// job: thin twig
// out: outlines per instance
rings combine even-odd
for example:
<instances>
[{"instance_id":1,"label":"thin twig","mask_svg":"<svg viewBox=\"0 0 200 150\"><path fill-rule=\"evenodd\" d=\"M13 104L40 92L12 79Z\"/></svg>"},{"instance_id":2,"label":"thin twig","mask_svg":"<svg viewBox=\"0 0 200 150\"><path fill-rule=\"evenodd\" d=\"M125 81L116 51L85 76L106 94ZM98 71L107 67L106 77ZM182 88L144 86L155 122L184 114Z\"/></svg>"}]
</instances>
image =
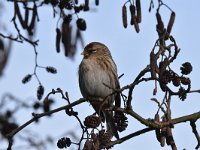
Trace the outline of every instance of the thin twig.
<instances>
[{"instance_id":1,"label":"thin twig","mask_svg":"<svg viewBox=\"0 0 200 150\"><path fill-rule=\"evenodd\" d=\"M13 38L12 35L8 36L4 35L5 34L0 33L0 36L7 39L21 43L23 43L23 41L21 39L20 41L18 37Z\"/></svg>"},{"instance_id":2,"label":"thin twig","mask_svg":"<svg viewBox=\"0 0 200 150\"><path fill-rule=\"evenodd\" d=\"M192 128L192 132L193 132L197 140L197 146L194 148L197 149L200 147L200 138L199 134L197 130L195 121L190 121L190 124Z\"/></svg>"},{"instance_id":3,"label":"thin twig","mask_svg":"<svg viewBox=\"0 0 200 150\"><path fill-rule=\"evenodd\" d=\"M116 145L116 144L120 144L132 138L141 135L139 134L143 134L150 131L154 130L154 128L145 128L143 129L130 134L119 139L114 141L112 141L107 144L106 143L106 147L110 147Z\"/></svg>"},{"instance_id":4,"label":"thin twig","mask_svg":"<svg viewBox=\"0 0 200 150\"><path fill-rule=\"evenodd\" d=\"M34 114L33 112L33 118L29 120L22 125L17 128L7 135L7 137L9 141L8 149L12 147L13 142L13 138L15 134L16 134L20 131L26 127L30 124L42 117L47 116L54 113L64 110L72 108L72 107L77 105L86 101L86 99L80 98L79 100L75 101L72 103L68 105L63 106L56 109L54 109L50 111L38 114Z\"/></svg>"}]
</instances>

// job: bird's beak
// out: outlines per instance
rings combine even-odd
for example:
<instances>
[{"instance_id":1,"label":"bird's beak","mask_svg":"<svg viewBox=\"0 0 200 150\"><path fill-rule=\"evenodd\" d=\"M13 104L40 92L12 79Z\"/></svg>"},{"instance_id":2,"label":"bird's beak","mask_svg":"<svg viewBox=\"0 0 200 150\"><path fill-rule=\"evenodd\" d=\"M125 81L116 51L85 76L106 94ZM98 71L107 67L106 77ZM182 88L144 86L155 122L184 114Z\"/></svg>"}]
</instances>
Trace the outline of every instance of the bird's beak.
<instances>
[{"instance_id":1,"label":"bird's beak","mask_svg":"<svg viewBox=\"0 0 200 150\"><path fill-rule=\"evenodd\" d=\"M84 58L87 58L89 56L87 52L84 51L80 54L83 55Z\"/></svg>"}]
</instances>

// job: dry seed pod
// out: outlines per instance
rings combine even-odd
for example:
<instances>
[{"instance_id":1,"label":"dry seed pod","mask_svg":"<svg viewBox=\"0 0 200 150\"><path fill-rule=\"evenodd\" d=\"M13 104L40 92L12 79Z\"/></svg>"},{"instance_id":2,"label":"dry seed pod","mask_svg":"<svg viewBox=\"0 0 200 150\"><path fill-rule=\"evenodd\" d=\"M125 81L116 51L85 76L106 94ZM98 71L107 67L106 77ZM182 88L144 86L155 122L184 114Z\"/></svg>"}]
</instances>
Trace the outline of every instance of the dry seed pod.
<instances>
[{"instance_id":1,"label":"dry seed pod","mask_svg":"<svg viewBox=\"0 0 200 150\"><path fill-rule=\"evenodd\" d=\"M96 128L100 125L101 121L99 117L95 115L89 115L91 116L87 116L84 121L84 125L88 128Z\"/></svg>"},{"instance_id":2,"label":"dry seed pod","mask_svg":"<svg viewBox=\"0 0 200 150\"><path fill-rule=\"evenodd\" d=\"M187 97L187 91L184 89L186 88L180 87L178 93L178 97L179 95L180 100L184 101Z\"/></svg>"},{"instance_id":3,"label":"dry seed pod","mask_svg":"<svg viewBox=\"0 0 200 150\"><path fill-rule=\"evenodd\" d=\"M41 100L44 94L44 87L41 85L39 85L37 89L37 96L38 100Z\"/></svg>"},{"instance_id":4,"label":"dry seed pod","mask_svg":"<svg viewBox=\"0 0 200 150\"><path fill-rule=\"evenodd\" d=\"M156 122L160 122L160 118L159 114L156 114L154 118L154 119Z\"/></svg>"},{"instance_id":5,"label":"dry seed pod","mask_svg":"<svg viewBox=\"0 0 200 150\"><path fill-rule=\"evenodd\" d=\"M35 102L32 107L33 107L34 110L36 110L40 108L41 106L42 105L38 102Z\"/></svg>"},{"instance_id":6,"label":"dry seed pod","mask_svg":"<svg viewBox=\"0 0 200 150\"><path fill-rule=\"evenodd\" d=\"M161 139L161 134L160 129L156 129L155 132L156 133L156 137L159 143L160 141L160 144L162 140ZM162 141L162 143L163 143L163 142ZM161 143L161 145L162 145L162 144Z\"/></svg>"},{"instance_id":7,"label":"dry seed pod","mask_svg":"<svg viewBox=\"0 0 200 150\"><path fill-rule=\"evenodd\" d=\"M134 5L130 5L129 10L130 8L131 18L131 25L134 25L136 32L139 33L140 29L139 30L139 25L137 21L137 18L135 14L135 6Z\"/></svg>"},{"instance_id":8,"label":"dry seed pod","mask_svg":"<svg viewBox=\"0 0 200 150\"><path fill-rule=\"evenodd\" d=\"M75 4L78 4L78 0L75 0Z\"/></svg>"},{"instance_id":9,"label":"dry seed pod","mask_svg":"<svg viewBox=\"0 0 200 150\"><path fill-rule=\"evenodd\" d=\"M51 109L52 104L54 103L53 99L47 99L45 96L45 100L43 102L44 106L43 104L43 111L45 112L49 112ZM51 116L51 114L48 114L48 116Z\"/></svg>"},{"instance_id":10,"label":"dry seed pod","mask_svg":"<svg viewBox=\"0 0 200 150\"><path fill-rule=\"evenodd\" d=\"M161 83L166 85L167 84L170 82L171 82L171 75L170 71L166 70L159 76L159 78Z\"/></svg>"},{"instance_id":11,"label":"dry seed pod","mask_svg":"<svg viewBox=\"0 0 200 150\"><path fill-rule=\"evenodd\" d=\"M68 1L62 0L60 0L58 7L62 10L63 9L64 9L67 4L69 4ZM68 6L69 6L70 5L68 5Z\"/></svg>"},{"instance_id":12,"label":"dry seed pod","mask_svg":"<svg viewBox=\"0 0 200 150\"><path fill-rule=\"evenodd\" d=\"M19 21L21 25L25 30L26 26L26 25L24 21L20 12L20 10L17 2L15 0L14 2L14 6L15 12L18 17Z\"/></svg>"},{"instance_id":13,"label":"dry seed pod","mask_svg":"<svg viewBox=\"0 0 200 150\"><path fill-rule=\"evenodd\" d=\"M156 14L157 21L158 25L157 23L157 28L160 34L164 29L164 25L161 17L158 11Z\"/></svg>"},{"instance_id":14,"label":"dry seed pod","mask_svg":"<svg viewBox=\"0 0 200 150\"><path fill-rule=\"evenodd\" d=\"M6 119L6 122L1 125L1 136L2 134L5 138L6 136L6 135L10 133L14 130L18 128L18 125L16 123L8 122Z\"/></svg>"},{"instance_id":15,"label":"dry seed pod","mask_svg":"<svg viewBox=\"0 0 200 150\"><path fill-rule=\"evenodd\" d=\"M48 73L56 74L57 72L56 68L52 67L53 66L48 66L47 65L46 70Z\"/></svg>"},{"instance_id":16,"label":"dry seed pod","mask_svg":"<svg viewBox=\"0 0 200 150\"><path fill-rule=\"evenodd\" d=\"M72 15L70 14L69 14L65 16L63 20L65 24L69 24L70 23L72 19Z\"/></svg>"},{"instance_id":17,"label":"dry seed pod","mask_svg":"<svg viewBox=\"0 0 200 150\"><path fill-rule=\"evenodd\" d=\"M165 141L166 137L167 127L165 127L161 129L161 142L160 140L161 147L164 147L165 145ZM164 117L163 116L162 122L166 122L166 118Z\"/></svg>"},{"instance_id":18,"label":"dry seed pod","mask_svg":"<svg viewBox=\"0 0 200 150\"><path fill-rule=\"evenodd\" d=\"M167 129L166 143L169 145L171 145L172 150L177 150L177 148L173 137L172 133L171 129L172 130L169 126Z\"/></svg>"},{"instance_id":19,"label":"dry seed pod","mask_svg":"<svg viewBox=\"0 0 200 150\"><path fill-rule=\"evenodd\" d=\"M174 143L174 141L171 129L170 127L167 127L166 132L166 141L167 145L173 145Z\"/></svg>"},{"instance_id":20,"label":"dry seed pod","mask_svg":"<svg viewBox=\"0 0 200 150\"><path fill-rule=\"evenodd\" d=\"M127 9L125 5L122 7L122 16L123 24L124 28L127 28Z\"/></svg>"},{"instance_id":21,"label":"dry seed pod","mask_svg":"<svg viewBox=\"0 0 200 150\"><path fill-rule=\"evenodd\" d=\"M0 51L4 51L4 43L2 39L0 37Z\"/></svg>"},{"instance_id":22,"label":"dry seed pod","mask_svg":"<svg viewBox=\"0 0 200 150\"><path fill-rule=\"evenodd\" d=\"M113 120L117 130L120 132L124 131L124 129L125 131L128 125L128 120L126 119L128 119L125 115L124 113L120 112L115 112L114 119Z\"/></svg>"},{"instance_id":23,"label":"dry seed pod","mask_svg":"<svg viewBox=\"0 0 200 150\"><path fill-rule=\"evenodd\" d=\"M153 53L153 50L150 54L150 64L151 72L151 76L154 78L156 78L156 74L157 70L159 70L157 65L157 61L156 54Z\"/></svg>"},{"instance_id":24,"label":"dry seed pod","mask_svg":"<svg viewBox=\"0 0 200 150\"><path fill-rule=\"evenodd\" d=\"M172 150L177 150L176 144L175 143L171 145Z\"/></svg>"},{"instance_id":25,"label":"dry seed pod","mask_svg":"<svg viewBox=\"0 0 200 150\"><path fill-rule=\"evenodd\" d=\"M87 139L84 145L83 150L92 150L93 146L93 144L91 140Z\"/></svg>"},{"instance_id":26,"label":"dry seed pod","mask_svg":"<svg viewBox=\"0 0 200 150\"><path fill-rule=\"evenodd\" d=\"M100 130L99 133L99 137L98 135L99 139L99 140L102 146L103 145L104 146L111 141L110 136L110 135L107 131L103 130Z\"/></svg>"},{"instance_id":27,"label":"dry seed pod","mask_svg":"<svg viewBox=\"0 0 200 150\"><path fill-rule=\"evenodd\" d=\"M34 3L32 17L31 22L29 26L28 25L28 29L29 35L33 35L33 32L32 31L34 27L37 14L37 7L35 3Z\"/></svg>"},{"instance_id":28,"label":"dry seed pod","mask_svg":"<svg viewBox=\"0 0 200 150\"><path fill-rule=\"evenodd\" d=\"M162 60L159 64L160 75L161 74L166 70L166 69L169 64L169 62L167 58L165 58L163 62Z\"/></svg>"},{"instance_id":29,"label":"dry seed pod","mask_svg":"<svg viewBox=\"0 0 200 150\"><path fill-rule=\"evenodd\" d=\"M85 0L84 11L88 11L89 9L89 0Z\"/></svg>"},{"instance_id":30,"label":"dry seed pod","mask_svg":"<svg viewBox=\"0 0 200 150\"><path fill-rule=\"evenodd\" d=\"M60 51L60 46L61 36L61 32L59 28L56 28L56 50L58 54Z\"/></svg>"},{"instance_id":31,"label":"dry seed pod","mask_svg":"<svg viewBox=\"0 0 200 150\"><path fill-rule=\"evenodd\" d=\"M142 18L141 9L141 4L140 0L136 0L136 4L137 14L137 23L141 23Z\"/></svg>"},{"instance_id":32,"label":"dry seed pod","mask_svg":"<svg viewBox=\"0 0 200 150\"><path fill-rule=\"evenodd\" d=\"M95 5L98 6L99 4L99 0L95 0Z\"/></svg>"},{"instance_id":33,"label":"dry seed pod","mask_svg":"<svg viewBox=\"0 0 200 150\"><path fill-rule=\"evenodd\" d=\"M166 59L168 58L164 59L164 61L160 62L159 65L159 75L160 83L164 84L168 84L166 83L170 82L170 77L169 79L170 75L170 72L167 70L166 69L168 60Z\"/></svg>"},{"instance_id":34,"label":"dry seed pod","mask_svg":"<svg viewBox=\"0 0 200 150\"><path fill-rule=\"evenodd\" d=\"M161 87L162 91L166 91L166 87L163 85L168 83L169 81L170 83L170 77L169 79L170 72L167 70L166 69L169 63L168 59L166 57L163 62L162 60L159 64L159 75L160 83L159 81L160 85L160 89Z\"/></svg>"},{"instance_id":35,"label":"dry seed pod","mask_svg":"<svg viewBox=\"0 0 200 150\"><path fill-rule=\"evenodd\" d=\"M92 133L91 136L92 139L94 144L93 145L95 150L101 149L100 148L100 142L96 134L94 133Z\"/></svg>"},{"instance_id":36,"label":"dry seed pod","mask_svg":"<svg viewBox=\"0 0 200 150\"><path fill-rule=\"evenodd\" d=\"M31 74L27 74L22 80L22 83L25 84L31 80L32 76Z\"/></svg>"},{"instance_id":37,"label":"dry seed pod","mask_svg":"<svg viewBox=\"0 0 200 150\"><path fill-rule=\"evenodd\" d=\"M133 23L137 20L134 18L137 18L133 16L135 16L135 6L131 4L129 7L131 15L131 20L130 24L133 25L135 24ZM134 21L134 19L135 19L135 20Z\"/></svg>"},{"instance_id":38,"label":"dry seed pod","mask_svg":"<svg viewBox=\"0 0 200 150\"><path fill-rule=\"evenodd\" d=\"M137 33L139 33L140 30L139 25L137 22L133 24L135 25L134 26Z\"/></svg>"},{"instance_id":39,"label":"dry seed pod","mask_svg":"<svg viewBox=\"0 0 200 150\"><path fill-rule=\"evenodd\" d=\"M89 7L89 0L85 0L85 6L88 7Z\"/></svg>"},{"instance_id":40,"label":"dry seed pod","mask_svg":"<svg viewBox=\"0 0 200 150\"><path fill-rule=\"evenodd\" d=\"M50 1L52 6L54 7L60 2L57 0L52 0Z\"/></svg>"},{"instance_id":41,"label":"dry seed pod","mask_svg":"<svg viewBox=\"0 0 200 150\"><path fill-rule=\"evenodd\" d=\"M87 27L86 21L82 18L78 18L76 22L77 26L80 30L85 31Z\"/></svg>"},{"instance_id":42,"label":"dry seed pod","mask_svg":"<svg viewBox=\"0 0 200 150\"><path fill-rule=\"evenodd\" d=\"M175 12L172 12L170 18L167 28L167 33L170 34L171 32L171 30L173 26L175 18Z\"/></svg>"},{"instance_id":43,"label":"dry seed pod","mask_svg":"<svg viewBox=\"0 0 200 150\"><path fill-rule=\"evenodd\" d=\"M160 141L161 148L162 147L166 146L165 145L165 136L161 136Z\"/></svg>"},{"instance_id":44,"label":"dry seed pod","mask_svg":"<svg viewBox=\"0 0 200 150\"><path fill-rule=\"evenodd\" d=\"M27 8L25 8L25 20L26 28L28 25L29 13L29 9Z\"/></svg>"},{"instance_id":45,"label":"dry seed pod","mask_svg":"<svg viewBox=\"0 0 200 150\"><path fill-rule=\"evenodd\" d=\"M2 75L6 65L7 65L8 60L10 55L10 51L12 46L12 40L9 40L9 43L7 47L4 47L4 45L1 45L3 49L2 50L4 51L0 52L3 54L1 54L2 56L0 60L0 77Z\"/></svg>"},{"instance_id":46,"label":"dry seed pod","mask_svg":"<svg viewBox=\"0 0 200 150\"><path fill-rule=\"evenodd\" d=\"M174 75L172 78L172 82L175 87L181 86L180 85L180 81L181 83L180 77L178 75Z\"/></svg>"},{"instance_id":47,"label":"dry seed pod","mask_svg":"<svg viewBox=\"0 0 200 150\"><path fill-rule=\"evenodd\" d=\"M161 142L161 134L160 129L156 129L155 131L157 140L160 142ZM156 114L154 118L154 119L156 122L160 122L160 118L159 114Z\"/></svg>"},{"instance_id":48,"label":"dry seed pod","mask_svg":"<svg viewBox=\"0 0 200 150\"><path fill-rule=\"evenodd\" d=\"M70 147L70 146L72 143L70 138L64 137L60 139L59 139L57 143L57 147L61 149L65 148Z\"/></svg>"},{"instance_id":49,"label":"dry seed pod","mask_svg":"<svg viewBox=\"0 0 200 150\"><path fill-rule=\"evenodd\" d=\"M188 85L192 83L191 82L190 79L185 77L181 77L180 79L182 84L184 85Z\"/></svg>"},{"instance_id":50,"label":"dry seed pod","mask_svg":"<svg viewBox=\"0 0 200 150\"><path fill-rule=\"evenodd\" d=\"M65 52L65 56L69 56L70 55L71 47L71 37L72 39L71 35L72 31L72 27L68 24L65 24L63 21L62 28L62 42L64 46Z\"/></svg>"},{"instance_id":51,"label":"dry seed pod","mask_svg":"<svg viewBox=\"0 0 200 150\"><path fill-rule=\"evenodd\" d=\"M184 62L180 68L182 74L186 75L190 74L193 68L190 62L185 62L185 64Z\"/></svg>"}]
</instances>

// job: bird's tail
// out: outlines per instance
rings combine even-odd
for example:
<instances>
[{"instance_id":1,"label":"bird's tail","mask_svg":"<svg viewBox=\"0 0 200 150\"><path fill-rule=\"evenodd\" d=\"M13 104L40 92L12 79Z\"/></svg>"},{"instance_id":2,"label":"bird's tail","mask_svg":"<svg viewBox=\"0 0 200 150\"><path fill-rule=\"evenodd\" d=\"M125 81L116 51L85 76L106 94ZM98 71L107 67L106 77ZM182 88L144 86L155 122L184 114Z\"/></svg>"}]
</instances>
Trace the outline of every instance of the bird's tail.
<instances>
[{"instance_id":1,"label":"bird's tail","mask_svg":"<svg viewBox=\"0 0 200 150\"><path fill-rule=\"evenodd\" d=\"M114 122L114 118L113 113L112 111L108 111L104 109L102 110L101 110L99 115L101 116L102 122L105 122L106 120L107 130L110 135L110 139L111 138L114 136L118 139L119 139L119 135ZM99 112L99 104L100 106L99 102L92 101L91 104L97 113Z\"/></svg>"},{"instance_id":2,"label":"bird's tail","mask_svg":"<svg viewBox=\"0 0 200 150\"><path fill-rule=\"evenodd\" d=\"M119 139L119 135L116 128L114 121L114 119L113 112L108 111L104 110L103 112L106 120L107 130L110 135L111 139L114 135L117 139Z\"/></svg>"}]
</instances>

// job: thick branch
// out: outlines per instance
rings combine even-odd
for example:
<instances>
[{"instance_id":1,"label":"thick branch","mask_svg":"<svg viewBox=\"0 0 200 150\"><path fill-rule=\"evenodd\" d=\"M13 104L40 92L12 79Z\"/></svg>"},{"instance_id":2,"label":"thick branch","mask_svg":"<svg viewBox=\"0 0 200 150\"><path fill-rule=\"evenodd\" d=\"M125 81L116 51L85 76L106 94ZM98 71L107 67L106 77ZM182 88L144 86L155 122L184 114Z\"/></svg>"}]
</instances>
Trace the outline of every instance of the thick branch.
<instances>
[{"instance_id":1,"label":"thick branch","mask_svg":"<svg viewBox=\"0 0 200 150\"><path fill-rule=\"evenodd\" d=\"M173 125L184 122L189 121L191 121L196 120L200 118L200 111L192 114L183 116L181 117L175 118L163 123L159 123L155 122L154 121L150 119L146 119L142 117L138 114L132 110L127 110L122 108L118 108L114 107L113 110L123 112L130 115L136 119L143 124L149 127L154 128L160 128L160 129L164 127Z\"/></svg>"}]
</instances>

